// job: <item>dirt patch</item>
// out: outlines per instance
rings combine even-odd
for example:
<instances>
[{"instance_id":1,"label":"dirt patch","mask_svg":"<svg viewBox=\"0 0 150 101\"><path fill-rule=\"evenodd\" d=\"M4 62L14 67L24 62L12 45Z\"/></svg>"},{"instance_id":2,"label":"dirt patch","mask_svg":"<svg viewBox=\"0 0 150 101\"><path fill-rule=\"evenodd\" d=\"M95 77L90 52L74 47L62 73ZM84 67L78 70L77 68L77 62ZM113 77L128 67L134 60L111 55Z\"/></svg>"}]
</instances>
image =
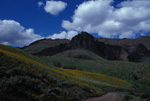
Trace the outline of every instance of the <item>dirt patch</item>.
<instances>
[{"instance_id":1,"label":"dirt patch","mask_svg":"<svg viewBox=\"0 0 150 101\"><path fill-rule=\"evenodd\" d=\"M82 101L123 101L123 99L116 93L108 93L100 97L90 98L89 98L85 100Z\"/></svg>"}]
</instances>

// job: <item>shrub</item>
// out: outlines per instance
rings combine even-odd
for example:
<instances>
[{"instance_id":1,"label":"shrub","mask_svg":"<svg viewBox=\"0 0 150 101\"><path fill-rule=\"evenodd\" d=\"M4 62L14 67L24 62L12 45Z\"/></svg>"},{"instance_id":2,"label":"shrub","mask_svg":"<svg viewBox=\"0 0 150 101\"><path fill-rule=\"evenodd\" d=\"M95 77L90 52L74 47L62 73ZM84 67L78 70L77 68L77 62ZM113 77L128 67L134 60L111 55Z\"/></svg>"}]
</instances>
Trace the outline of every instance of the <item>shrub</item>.
<instances>
[{"instance_id":1,"label":"shrub","mask_svg":"<svg viewBox=\"0 0 150 101\"><path fill-rule=\"evenodd\" d=\"M53 65L57 67L62 67L62 64L60 62L55 61L54 60Z\"/></svg>"},{"instance_id":2,"label":"shrub","mask_svg":"<svg viewBox=\"0 0 150 101\"><path fill-rule=\"evenodd\" d=\"M63 68L66 69L76 69L76 65L64 65Z\"/></svg>"}]
</instances>

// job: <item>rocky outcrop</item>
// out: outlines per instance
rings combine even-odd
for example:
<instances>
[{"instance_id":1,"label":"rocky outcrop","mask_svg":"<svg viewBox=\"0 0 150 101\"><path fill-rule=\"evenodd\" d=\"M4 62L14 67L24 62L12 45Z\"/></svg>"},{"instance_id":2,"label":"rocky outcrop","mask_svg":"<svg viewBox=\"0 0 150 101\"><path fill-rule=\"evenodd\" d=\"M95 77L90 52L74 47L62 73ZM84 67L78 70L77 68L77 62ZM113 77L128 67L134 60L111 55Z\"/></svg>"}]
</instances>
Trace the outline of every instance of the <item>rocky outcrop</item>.
<instances>
[{"instance_id":1,"label":"rocky outcrop","mask_svg":"<svg viewBox=\"0 0 150 101\"><path fill-rule=\"evenodd\" d=\"M128 60L129 58L129 61L139 62L142 61L149 59L150 59L150 52L143 44L139 44L135 46L131 46L128 53L129 53Z\"/></svg>"},{"instance_id":2,"label":"rocky outcrop","mask_svg":"<svg viewBox=\"0 0 150 101\"><path fill-rule=\"evenodd\" d=\"M121 46L115 45L110 45L106 44L103 42L99 42L91 35L85 32L81 32L83 33L76 35L78 36L73 37L69 44L62 44L58 46L53 48L54 47L47 48L40 52L35 55L47 55L45 56L49 55L50 56L63 51L71 49L83 48L84 49L89 50L95 53L104 58L111 60L127 60L127 53Z\"/></svg>"},{"instance_id":3,"label":"rocky outcrop","mask_svg":"<svg viewBox=\"0 0 150 101\"><path fill-rule=\"evenodd\" d=\"M95 39L101 42L103 42L107 44L114 45L118 45L124 47L129 47L134 46L140 44L140 43L144 45L150 50L150 36L141 36L141 37L133 39L123 38L125 39L115 39L101 38L97 38Z\"/></svg>"},{"instance_id":4,"label":"rocky outcrop","mask_svg":"<svg viewBox=\"0 0 150 101\"><path fill-rule=\"evenodd\" d=\"M37 53L33 55L38 55L51 56L58 53L68 50L81 48L87 50L88 50L106 59L111 60L115 60L132 61L137 62L142 61L148 59L150 59L150 51L142 44L135 45L128 47L121 46L117 45L113 45L107 44L103 42L101 42L96 39L91 35L85 32L81 32L83 33L79 34L72 38L72 39L69 43L61 44L58 46L54 47L50 47L45 49L38 53Z\"/></svg>"},{"instance_id":5,"label":"rocky outcrop","mask_svg":"<svg viewBox=\"0 0 150 101\"><path fill-rule=\"evenodd\" d=\"M83 33L79 34L72 38L71 42L69 44L70 47L75 48L82 48L90 50L90 49L94 48L95 45L94 44L96 43L95 38L91 35L85 32L81 32Z\"/></svg>"},{"instance_id":6,"label":"rocky outcrop","mask_svg":"<svg viewBox=\"0 0 150 101\"><path fill-rule=\"evenodd\" d=\"M70 47L72 47L72 49L81 48L85 48L83 49L89 50L95 53L104 58L111 60L127 60L127 56L126 52L127 53L121 46L115 45L110 45L106 44L103 42L99 42L96 40L95 39L93 36L85 32L81 32L83 33L76 35L78 36L73 37L70 43L69 44Z\"/></svg>"}]
</instances>

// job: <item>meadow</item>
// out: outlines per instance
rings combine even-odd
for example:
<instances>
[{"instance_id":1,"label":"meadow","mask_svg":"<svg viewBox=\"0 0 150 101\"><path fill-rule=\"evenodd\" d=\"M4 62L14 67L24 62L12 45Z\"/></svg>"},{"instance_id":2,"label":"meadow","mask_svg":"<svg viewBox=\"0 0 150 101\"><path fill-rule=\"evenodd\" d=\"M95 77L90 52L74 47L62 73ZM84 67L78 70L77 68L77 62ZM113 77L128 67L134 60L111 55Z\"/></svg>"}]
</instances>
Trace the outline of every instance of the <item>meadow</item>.
<instances>
[{"instance_id":1,"label":"meadow","mask_svg":"<svg viewBox=\"0 0 150 101\"><path fill-rule=\"evenodd\" d=\"M0 45L0 71L1 79L0 85L1 87L0 92L0 96L2 100L8 100L12 99L12 101L19 100L19 99L23 101L30 100L40 100L44 101L46 99L60 100L64 101L69 100L79 100L84 99L89 97L100 96L108 92L142 92L145 96L149 91L149 77L144 75L148 75L149 66L149 62L139 63L140 64L128 62L114 61L109 61L95 55L91 53L91 57L96 56L93 60L88 60L68 57L62 56L60 58L61 54L49 57L41 57L33 56L17 48L10 47L8 46ZM136 98L142 99L146 99L141 96L137 96L134 94L130 94L133 96L129 98L132 99ZM126 95L122 93L125 99ZM143 68L140 70L141 66ZM128 74L132 73L132 75Z\"/></svg>"}]
</instances>

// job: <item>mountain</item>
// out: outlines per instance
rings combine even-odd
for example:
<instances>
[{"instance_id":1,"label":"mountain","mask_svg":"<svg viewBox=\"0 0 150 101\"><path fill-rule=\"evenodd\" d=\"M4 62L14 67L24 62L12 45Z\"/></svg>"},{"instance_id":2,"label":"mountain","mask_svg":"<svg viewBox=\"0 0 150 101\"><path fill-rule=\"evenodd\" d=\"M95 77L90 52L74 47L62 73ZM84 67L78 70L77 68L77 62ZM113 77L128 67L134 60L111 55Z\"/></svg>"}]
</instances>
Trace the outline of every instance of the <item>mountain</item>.
<instances>
[{"instance_id":1,"label":"mountain","mask_svg":"<svg viewBox=\"0 0 150 101\"><path fill-rule=\"evenodd\" d=\"M101 38L97 38L95 39L101 42L103 42L107 44L114 45L119 45L123 47L129 47L135 45L133 46L140 44L140 43L144 45L150 50L150 36L141 36L141 37L133 39L126 39L128 38L120 39L115 39Z\"/></svg>"},{"instance_id":2,"label":"mountain","mask_svg":"<svg viewBox=\"0 0 150 101\"><path fill-rule=\"evenodd\" d=\"M128 61L132 61L136 62L143 61L150 59L150 51L144 45L140 43L136 45L125 46L117 45L113 45L107 44L103 42L101 42L97 39L95 38L91 35L86 32L81 32L83 33L79 34L72 38L72 40L68 43L58 45L60 46L50 47L46 48L39 52L34 54L34 55L47 56L51 56L55 54L60 53L67 50L72 50L81 48L87 50L88 50L106 59L111 60L119 60Z\"/></svg>"},{"instance_id":3,"label":"mountain","mask_svg":"<svg viewBox=\"0 0 150 101\"><path fill-rule=\"evenodd\" d=\"M65 43L69 43L69 40L65 39L54 39L56 40L48 39L40 39L42 40L38 40L30 44L29 46L36 45L37 44L43 46L47 45L48 46L52 46L50 47L54 46Z\"/></svg>"},{"instance_id":4,"label":"mountain","mask_svg":"<svg viewBox=\"0 0 150 101\"><path fill-rule=\"evenodd\" d=\"M42 40L38 40L32 43L28 46L23 46L25 47L21 48L29 53L35 53L39 52L44 49L50 47L54 47L60 45L60 44L69 43L70 41L66 39L54 39L56 40L48 39L40 39Z\"/></svg>"},{"instance_id":5,"label":"mountain","mask_svg":"<svg viewBox=\"0 0 150 101\"><path fill-rule=\"evenodd\" d=\"M76 49L80 48L88 50L95 53L96 54L104 58L111 60L124 60L128 59L122 54L126 54L126 52L122 47L115 45L110 45L103 43L105 42L100 42L96 41L94 37L91 35L85 32L81 32L83 33L76 35L78 36L73 37L71 41L67 44L62 44L58 46L54 47L50 47L45 49L38 53L35 54L38 55L46 55L44 56L48 55L50 56L58 53L61 52L68 50ZM122 57L123 56L125 57Z\"/></svg>"}]
</instances>

